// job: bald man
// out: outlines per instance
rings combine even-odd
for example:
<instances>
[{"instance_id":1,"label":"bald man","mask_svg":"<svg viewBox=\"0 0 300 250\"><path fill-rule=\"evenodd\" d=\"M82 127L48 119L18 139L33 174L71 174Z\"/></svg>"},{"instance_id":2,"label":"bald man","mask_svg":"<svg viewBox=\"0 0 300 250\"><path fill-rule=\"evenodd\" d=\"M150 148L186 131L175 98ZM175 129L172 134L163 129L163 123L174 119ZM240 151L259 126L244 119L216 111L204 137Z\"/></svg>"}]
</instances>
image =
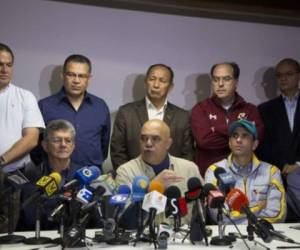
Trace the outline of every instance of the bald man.
<instances>
[{"instance_id":1,"label":"bald man","mask_svg":"<svg viewBox=\"0 0 300 250\"><path fill-rule=\"evenodd\" d=\"M166 123L157 119L146 121L143 125L140 134L140 148L141 154L137 158L133 159L122 165L117 170L116 180L118 184L126 184L130 186L135 176L139 176L143 175L149 177L150 181L154 179L159 181L166 187L173 185L177 185L183 192L187 191L187 180L191 177L198 177L202 179L196 165L192 162L184 159L171 156L168 151L172 143L172 139L170 136L170 129Z\"/></svg>"},{"instance_id":2,"label":"bald man","mask_svg":"<svg viewBox=\"0 0 300 250\"><path fill-rule=\"evenodd\" d=\"M169 186L177 186L180 190L182 195L188 190L187 183L191 177L198 177L203 184L203 180L199 172L197 165L191 161L169 155L168 151L172 143L172 139L170 136L170 129L166 123L157 119L146 121L141 129L140 136L140 150L141 154L137 157L120 166L117 170L116 182L119 184L126 184L131 187L134 177L139 176L146 176L151 180L156 180L162 183L166 188ZM185 223L189 223L189 219L182 221Z\"/></svg>"}]
</instances>

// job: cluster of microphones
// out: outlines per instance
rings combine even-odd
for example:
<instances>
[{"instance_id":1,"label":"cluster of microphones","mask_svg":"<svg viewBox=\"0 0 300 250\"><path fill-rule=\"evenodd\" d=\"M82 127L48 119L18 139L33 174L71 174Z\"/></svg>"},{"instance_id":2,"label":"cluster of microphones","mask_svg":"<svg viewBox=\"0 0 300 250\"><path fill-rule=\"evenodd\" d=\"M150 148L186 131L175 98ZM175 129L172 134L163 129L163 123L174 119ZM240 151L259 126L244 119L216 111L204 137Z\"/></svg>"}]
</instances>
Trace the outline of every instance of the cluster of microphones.
<instances>
[{"instance_id":1,"label":"cluster of microphones","mask_svg":"<svg viewBox=\"0 0 300 250\"><path fill-rule=\"evenodd\" d=\"M86 237L86 227L96 212L101 221L103 229L95 234L94 241L110 244L126 244L133 243L134 247L140 241L152 242L155 248L166 249L169 240L179 234L183 235L182 243L187 237L192 243L203 242L207 245L230 245L237 239L231 235L224 235L224 225L223 214L234 223L230 218L230 210L238 211L244 214L248 221L248 239L253 241L253 232L266 243L270 243L273 239L277 239L292 243L296 242L274 230L271 224L264 220L258 218L250 211L248 197L235 187L235 180L233 176L222 168L217 168L214 173L217 180L217 186L209 183L203 185L198 177L191 177L187 182L187 191L183 193L175 184L167 187L155 180L150 181L147 176L135 176L130 188L128 185L119 185L117 188L111 175L101 173L98 167L92 166L82 168L76 171L74 179L62 185L60 174L55 172L41 178L35 183L36 189L22 204L23 208L33 203L36 205L36 236L22 241L28 244L42 244L50 242L48 238L40 236L41 221L39 215L42 211L44 202L50 199L56 199L60 201L50 214L48 219L59 222L60 239L56 239L58 243L70 248L84 246ZM208 209L217 210L218 236L213 237L208 241L211 231L207 226L208 222L207 213ZM23 175L7 176L12 186L2 192L6 194L22 187L28 183ZM126 230L123 222L127 220L136 220L134 232ZM111 216L103 216L103 202L108 202ZM184 225L183 221L189 221L189 225ZM8 236L13 237L11 230ZM67 210L72 212L67 214Z\"/></svg>"}]
</instances>

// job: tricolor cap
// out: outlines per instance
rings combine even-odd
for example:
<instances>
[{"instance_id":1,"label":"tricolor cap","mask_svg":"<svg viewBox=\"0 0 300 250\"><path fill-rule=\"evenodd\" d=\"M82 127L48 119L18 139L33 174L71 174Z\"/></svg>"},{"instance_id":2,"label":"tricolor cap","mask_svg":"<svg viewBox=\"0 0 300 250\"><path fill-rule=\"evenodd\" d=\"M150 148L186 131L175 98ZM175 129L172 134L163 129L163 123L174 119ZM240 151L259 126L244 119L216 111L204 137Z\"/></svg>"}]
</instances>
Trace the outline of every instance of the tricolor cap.
<instances>
[{"instance_id":1,"label":"tricolor cap","mask_svg":"<svg viewBox=\"0 0 300 250\"><path fill-rule=\"evenodd\" d=\"M238 127L243 127L245 129L256 139L258 138L257 130L255 125L254 123L250 121L245 119L241 119L233 122L229 125L229 129L228 130L229 136L233 136L232 135Z\"/></svg>"}]
</instances>

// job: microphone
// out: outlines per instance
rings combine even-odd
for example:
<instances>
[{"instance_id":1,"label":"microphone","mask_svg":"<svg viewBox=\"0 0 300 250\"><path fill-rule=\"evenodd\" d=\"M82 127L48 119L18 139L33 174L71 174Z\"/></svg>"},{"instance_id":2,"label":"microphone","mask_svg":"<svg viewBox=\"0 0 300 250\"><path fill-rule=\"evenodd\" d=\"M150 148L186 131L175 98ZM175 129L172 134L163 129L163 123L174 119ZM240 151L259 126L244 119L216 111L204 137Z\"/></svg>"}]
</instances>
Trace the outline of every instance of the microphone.
<instances>
[{"instance_id":1,"label":"microphone","mask_svg":"<svg viewBox=\"0 0 300 250\"><path fill-rule=\"evenodd\" d=\"M205 196L203 194L202 185L200 179L196 177L193 177L188 180L187 187L188 185L188 190L185 194L185 197L188 202L194 201L195 202L196 212L196 218L194 215L192 218L190 228L190 239L192 243L196 241L202 241L204 237L204 239L207 246L208 244L208 239L206 233L205 222L206 224L206 218L203 207L203 204Z\"/></svg>"},{"instance_id":2,"label":"microphone","mask_svg":"<svg viewBox=\"0 0 300 250\"><path fill-rule=\"evenodd\" d=\"M109 196L114 195L117 189L116 183L115 182L111 174L103 174L105 175L100 175L100 176L93 180L92 181L89 185L91 188L96 189L97 189L97 187L101 186L107 191L102 195L105 196Z\"/></svg>"},{"instance_id":3,"label":"microphone","mask_svg":"<svg viewBox=\"0 0 300 250\"><path fill-rule=\"evenodd\" d=\"M156 249L156 244L155 223L155 219L156 215L164 212L166 206L167 198L167 197L162 194L164 192L164 188L163 184L153 179L149 185L148 193L145 195L142 206L142 209L149 213L149 217L147 222L146 225L149 225L149 236L150 242L153 242Z\"/></svg>"},{"instance_id":4,"label":"microphone","mask_svg":"<svg viewBox=\"0 0 300 250\"><path fill-rule=\"evenodd\" d=\"M167 200L166 196L162 195L162 194L164 190L164 186L159 182L154 180L150 182L148 191L150 192L145 195L142 206L142 209L150 213L148 222L152 224L153 224L155 218L157 214L163 213L165 209Z\"/></svg>"},{"instance_id":5,"label":"microphone","mask_svg":"<svg viewBox=\"0 0 300 250\"><path fill-rule=\"evenodd\" d=\"M10 186L3 190L1 190L1 193L0 197L3 196L4 196L8 193L16 191L23 188L25 186L31 182L18 170L16 172L7 176L6 175L6 180L9 182Z\"/></svg>"},{"instance_id":6,"label":"microphone","mask_svg":"<svg viewBox=\"0 0 300 250\"><path fill-rule=\"evenodd\" d=\"M25 200L22 206L23 208L25 207L35 200L40 196L44 194L49 198L50 197L58 190L59 185L61 181L61 175L55 171L48 176L42 176L36 183L37 190L28 198Z\"/></svg>"},{"instance_id":7,"label":"microphone","mask_svg":"<svg viewBox=\"0 0 300 250\"><path fill-rule=\"evenodd\" d=\"M249 207L249 202L247 196L240 190L236 188L233 188L228 194L226 199L227 201L228 206L233 210L245 213L248 219L249 223L250 224L254 226L255 233L261 238L262 238L264 242L268 243L272 241L272 236L270 230L262 223L257 218L251 211Z\"/></svg>"},{"instance_id":8,"label":"microphone","mask_svg":"<svg viewBox=\"0 0 300 250\"><path fill-rule=\"evenodd\" d=\"M224 194L213 185L210 182L203 187L204 192L207 197L207 203L208 207L213 209L217 208L218 212L217 214L218 232L218 236L211 237L211 242L210 240L211 245L219 245L217 246L223 245L221 246L231 245L232 242L236 240L234 239L236 238L225 235L224 234L223 225L224 227L223 217L223 213L222 209L224 206L225 199Z\"/></svg>"},{"instance_id":9,"label":"microphone","mask_svg":"<svg viewBox=\"0 0 300 250\"><path fill-rule=\"evenodd\" d=\"M131 191L128 185L123 184L118 187L117 194L116 194L110 197L109 202L109 204L115 206L112 218L109 218L104 221L103 233L104 237L107 242L112 242L112 240L116 240L117 243L119 236L118 224L121 216L119 216L120 213L127 203L129 199Z\"/></svg>"},{"instance_id":10,"label":"microphone","mask_svg":"<svg viewBox=\"0 0 300 250\"><path fill-rule=\"evenodd\" d=\"M217 184L219 188L219 189L223 194L227 194L232 188L234 188L236 181L234 177L233 177L231 173L227 172L226 171L224 168L219 167L214 171L214 175L217 180Z\"/></svg>"},{"instance_id":11,"label":"microphone","mask_svg":"<svg viewBox=\"0 0 300 250\"><path fill-rule=\"evenodd\" d=\"M222 208L225 201L225 198L223 194L220 190L214 189L215 190L211 190L208 192L207 201L208 207L213 208Z\"/></svg>"},{"instance_id":12,"label":"microphone","mask_svg":"<svg viewBox=\"0 0 300 250\"><path fill-rule=\"evenodd\" d=\"M176 186L170 186L165 190L164 194L167 198L167 204L165 213L167 218L170 216L173 216L174 220L174 231L177 232L178 232L181 226L181 215L178 201L181 196L181 192L179 188Z\"/></svg>"},{"instance_id":13,"label":"microphone","mask_svg":"<svg viewBox=\"0 0 300 250\"><path fill-rule=\"evenodd\" d=\"M153 221L156 215L161 213L164 212L166 205L167 200L166 196L162 195L162 194L164 190L164 186L159 182L154 180L150 182L149 189L148 188L149 193L146 194L143 201L142 208L145 211L150 213L149 220L149 221Z\"/></svg>"},{"instance_id":14,"label":"microphone","mask_svg":"<svg viewBox=\"0 0 300 250\"><path fill-rule=\"evenodd\" d=\"M135 176L132 183L132 197L131 197L134 202L139 202L143 200L145 195L147 192L149 186L149 182L150 182L148 177L144 176Z\"/></svg>"},{"instance_id":15,"label":"microphone","mask_svg":"<svg viewBox=\"0 0 300 250\"><path fill-rule=\"evenodd\" d=\"M90 167L85 167L78 169L75 173L75 179L72 180L65 184L63 187L64 190L72 188L75 186L80 185L78 184L86 185L91 183L91 181L95 180L101 173L100 169L96 166L88 166Z\"/></svg>"}]
</instances>

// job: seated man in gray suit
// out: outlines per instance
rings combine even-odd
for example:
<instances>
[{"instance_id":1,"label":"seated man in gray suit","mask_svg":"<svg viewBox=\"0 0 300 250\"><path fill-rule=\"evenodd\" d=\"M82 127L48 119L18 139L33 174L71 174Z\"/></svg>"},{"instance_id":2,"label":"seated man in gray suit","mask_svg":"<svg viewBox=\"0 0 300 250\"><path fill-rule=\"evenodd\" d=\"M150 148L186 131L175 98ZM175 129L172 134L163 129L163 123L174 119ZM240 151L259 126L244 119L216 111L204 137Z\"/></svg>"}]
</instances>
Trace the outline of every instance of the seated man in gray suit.
<instances>
[{"instance_id":1,"label":"seated man in gray suit","mask_svg":"<svg viewBox=\"0 0 300 250\"><path fill-rule=\"evenodd\" d=\"M171 132L171 136L173 139L173 143L169 151L171 155L184 158L191 160L193 156L193 141L189 121L189 112L174 105L167 100L167 96L174 86L173 81L174 75L173 71L169 66L162 64L155 64L148 68L145 81L146 97L139 101L133 102L120 107L117 114L114 125L111 140L111 147L110 145L112 163L115 170L121 165L130 160L138 156L140 153L139 141L140 143L139 132L143 124L148 120L155 119L163 120L170 128Z\"/></svg>"}]
</instances>

